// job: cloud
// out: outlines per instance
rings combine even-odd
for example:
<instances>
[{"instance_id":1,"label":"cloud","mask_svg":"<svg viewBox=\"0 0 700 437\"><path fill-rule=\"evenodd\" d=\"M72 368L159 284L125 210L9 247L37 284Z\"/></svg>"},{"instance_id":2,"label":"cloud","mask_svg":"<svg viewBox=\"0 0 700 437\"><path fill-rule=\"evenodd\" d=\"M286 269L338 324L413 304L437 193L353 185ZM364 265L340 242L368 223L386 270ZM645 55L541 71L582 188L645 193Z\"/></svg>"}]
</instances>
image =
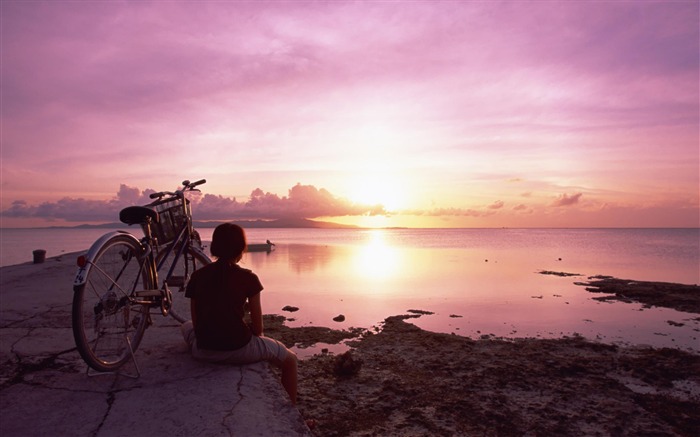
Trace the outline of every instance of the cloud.
<instances>
[{"instance_id":1,"label":"cloud","mask_svg":"<svg viewBox=\"0 0 700 437\"><path fill-rule=\"evenodd\" d=\"M305 218L309 219L327 216L354 216L387 214L382 205L360 205L335 196L325 189L319 189L311 185L298 184L290 189L287 196L280 197L276 194L265 192L259 188L254 190L247 201L239 201L235 198L218 195L192 193L191 199L194 218L198 220L275 219L288 218ZM22 218L40 218L50 220L64 220L68 222L104 222L115 221L119 210L129 205L143 205L151 202L149 195L155 191L151 189L143 190L122 184L114 198L106 200L90 200L66 197L55 202L46 202L36 205L30 205L24 200L14 201L11 206L0 213L3 217Z\"/></svg>"},{"instance_id":2,"label":"cloud","mask_svg":"<svg viewBox=\"0 0 700 437\"><path fill-rule=\"evenodd\" d=\"M582 193L577 193L570 196L568 194L564 193L557 198L551 205L552 206L556 207L569 206L577 204L582 196Z\"/></svg>"},{"instance_id":3,"label":"cloud","mask_svg":"<svg viewBox=\"0 0 700 437\"><path fill-rule=\"evenodd\" d=\"M107 221L113 221L117 216L118 211L127 206L148 203L152 201L148 196L155 191L150 189L144 191L121 184L119 190L114 198L107 200L94 200L65 197L55 202L43 202L37 205L31 205L23 200L13 201L10 207L0 212L3 217L20 218L40 218L50 220L80 221L84 222Z\"/></svg>"},{"instance_id":4,"label":"cloud","mask_svg":"<svg viewBox=\"0 0 700 437\"><path fill-rule=\"evenodd\" d=\"M111 222L122 205L144 203L142 190L123 186L113 203L76 199L114 191L114 173L145 186L168 186L174 168L186 168L246 194L262 179L280 196L262 191L244 199L199 195L194 216L219 218L234 213L241 217L298 215L381 213L381 207L359 206L305 186L283 193L299 179L339 188L338 177L371 167L412 175L412 184L452 196L441 196L443 206L473 205L472 187L488 180L511 184L505 191L482 193L488 199L510 198L511 190L537 201L553 188L556 194L580 188L553 187L536 181L576 180L580 187L617 187L608 199L624 203L648 195L647 185L660 192L697 194L698 44L697 4L692 2L564 2L553 8L546 2L407 2L399 7L395 3L334 1L322 4L296 2L3 2L2 29L3 214L79 221L91 214ZM421 211L420 215L479 216L506 212L496 205ZM557 206L575 206L580 200L567 194L553 203ZM159 159L134 159L144 152ZM33 202L11 204L15 198Z\"/></svg>"},{"instance_id":5,"label":"cloud","mask_svg":"<svg viewBox=\"0 0 700 437\"><path fill-rule=\"evenodd\" d=\"M431 217L443 217L447 216L458 217L488 217L496 214L498 210L502 209L505 205L504 201L498 200L489 205L482 206L478 208L438 207L434 207L431 209L409 209L398 211L398 214Z\"/></svg>"},{"instance_id":6,"label":"cloud","mask_svg":"<svg viewBox=\"0 0 700 437\"><path fill-rule=\"evenodd\" d=\"M518 216L529 215L530 215L534 214L535 210L535 209L524 204L518 204L518 205L512 208L512 210L516 212Z\"/></svg>"},{"instance_id":7,"label":"cloud","mask_svg":"<svg viewBox=\"0 0 700 437\"><path fill-rule=\"evenodd\" d=\"M345 216L378 215L386 214L384 207L380 205L360 205L334 195L327 190L310 185L303 185L298 183L290 189L287 196L281 197L276 194L265 192L259 188L254 189L247 201L241 202L234 198L229 198L218 195L207 194L194 204L196 210L194 214L197 219L204 220L243 219L317 218L327 216Z\"/></svg>"},{"instance_id":8,"label":"cloud","mask_svg":"<svg viewBox=\"0 0 700 437\"><path fill-rule=\"evenodd\" d=\"M486 217L495 214L495 212L491 210L483 211L485 210L457 208L452 207L448 208L435 208L427 210L404 210L399 213L403 215L408 215L432 217L454 216L455 217Z\"/></svg>"}]
</instances>

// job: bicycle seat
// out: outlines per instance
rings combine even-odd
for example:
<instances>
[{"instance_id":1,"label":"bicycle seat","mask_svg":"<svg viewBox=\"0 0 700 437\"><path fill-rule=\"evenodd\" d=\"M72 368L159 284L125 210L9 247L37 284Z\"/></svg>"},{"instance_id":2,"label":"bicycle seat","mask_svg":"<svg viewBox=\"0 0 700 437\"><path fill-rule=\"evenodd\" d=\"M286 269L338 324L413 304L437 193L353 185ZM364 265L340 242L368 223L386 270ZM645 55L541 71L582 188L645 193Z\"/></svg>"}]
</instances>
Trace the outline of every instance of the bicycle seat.
<instances>
[{"instance_id":1,"label":"bicycle seat","mask_svg":"<svg viewBox=\"0 0 700 437\"><path fill-rule=\"evenodd\" d=\"M152 222L159 223L159 214L153 209L141 206L131 206L121 210L119 216L121 222L131 225L136 224L145 224L148 218L150 218Z\"/></svg>"}]
</instances>

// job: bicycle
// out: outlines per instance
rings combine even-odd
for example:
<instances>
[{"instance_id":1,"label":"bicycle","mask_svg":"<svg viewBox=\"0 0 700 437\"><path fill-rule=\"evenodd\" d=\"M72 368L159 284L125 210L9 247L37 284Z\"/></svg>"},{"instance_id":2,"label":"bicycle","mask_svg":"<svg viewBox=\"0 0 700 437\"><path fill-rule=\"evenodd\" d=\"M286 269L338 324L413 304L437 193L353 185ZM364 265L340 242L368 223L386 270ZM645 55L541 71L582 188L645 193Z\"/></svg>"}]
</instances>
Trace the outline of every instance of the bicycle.
<instances>
[{"instance_id":1,"label":"bicycle","mask_svg":"<svg viewBox=\"0 0 700 437\"><path fill-rule=\"evenodd\" d=\"M192 272L212 261L203 253L200 236L193 227L190 203L186 196L186 192L199 191L196 187L207 182L203 179L195 182L183 181L182 188L174 192L164 191L151 194L152 203L144 206L132 206L120 210L120 221L129 225L140 225L145 236L140 239L126 231L118 230L106 234L95 241L86 254L78 257L78 270L73 284L72 325L75 342L80 355L89 367L99 372L114 372L131 358L137 366L134 354L142 339L146 328L152 324L151 313L159 309L163 316L171 316L181 323L189 319L189 307L183 293Z\"/></svg>"}]
</instances>

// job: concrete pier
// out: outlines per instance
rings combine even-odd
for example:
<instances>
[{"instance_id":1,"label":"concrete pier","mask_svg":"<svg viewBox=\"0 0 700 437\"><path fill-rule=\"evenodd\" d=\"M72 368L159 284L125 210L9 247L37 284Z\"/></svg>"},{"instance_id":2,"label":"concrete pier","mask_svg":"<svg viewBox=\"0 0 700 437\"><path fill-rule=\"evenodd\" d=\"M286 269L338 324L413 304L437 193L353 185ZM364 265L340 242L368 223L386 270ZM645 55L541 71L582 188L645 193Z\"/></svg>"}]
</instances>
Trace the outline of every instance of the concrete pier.
<instances>
[{"instance_id":1,"label":"concrete pier","mask_svg":"<svg viewBox=\"0 0 700 437\"><path fill-rule=\"evenodd\" d=\"M227 366L197 362L192 359L182 338L177 320L156 315L135 355L141 375L134 379L125 375L138 373L134 363L130 362L121 369L123 374L90 374L75 347L71 327L72 282L76 271L74 255L62 255L38 264L29 263L0 268L0 363L0 433L3 437L48 435L55 436L306 436L311 434L299 412L290 402L277 377L265 363L243 366Z\"/></svg>"}]
</instances>

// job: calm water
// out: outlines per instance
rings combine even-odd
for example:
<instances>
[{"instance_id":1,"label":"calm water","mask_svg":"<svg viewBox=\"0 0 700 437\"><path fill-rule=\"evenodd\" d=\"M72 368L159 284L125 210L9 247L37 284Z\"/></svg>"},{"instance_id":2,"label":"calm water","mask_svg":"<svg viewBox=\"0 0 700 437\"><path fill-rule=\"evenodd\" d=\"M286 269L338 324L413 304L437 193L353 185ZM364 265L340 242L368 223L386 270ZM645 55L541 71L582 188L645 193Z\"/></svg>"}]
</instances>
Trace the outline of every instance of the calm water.
<instances>
[{"instance_id":1,"label":"calm water","mask_svg":"<svg viewBox=\"0 0 700 437\"><path fill-rule=\"evenodd\" d=\"M315 325L341 328L377 326L387 316L405 313L410 309L434 312L414 320L415 324L426 329L475 337L490 335L510 337L558 337L576 333L603 341L678 347L700 351L700 322L697 315L662 309L644 309L638 304L601 303L592 299L594 295L573 283L600 274L629 279L677 282L691 284L700 284L700 229L550 229L366 230L250 229L247 234L251 243L272 239L278 245L272 253L250 253L245 255L242 264L258 273L265 287L263 302L265 312L283 314L294 319L290 326ZM2 266L31 261L33 249L46 249L49 257L86 249L105 230L52 229L6 230L2 231ZM581 277L562 277L537 274L542 270L579 273ZM213 229L199 229L204 241L210 241ZM290 313L280 310L287 305L298 307L299 311ZM341 313L347 318L340 323L331 320ZM684 324L680 326L670 325L669 321Z\"/></svg>"}]
</instances>

